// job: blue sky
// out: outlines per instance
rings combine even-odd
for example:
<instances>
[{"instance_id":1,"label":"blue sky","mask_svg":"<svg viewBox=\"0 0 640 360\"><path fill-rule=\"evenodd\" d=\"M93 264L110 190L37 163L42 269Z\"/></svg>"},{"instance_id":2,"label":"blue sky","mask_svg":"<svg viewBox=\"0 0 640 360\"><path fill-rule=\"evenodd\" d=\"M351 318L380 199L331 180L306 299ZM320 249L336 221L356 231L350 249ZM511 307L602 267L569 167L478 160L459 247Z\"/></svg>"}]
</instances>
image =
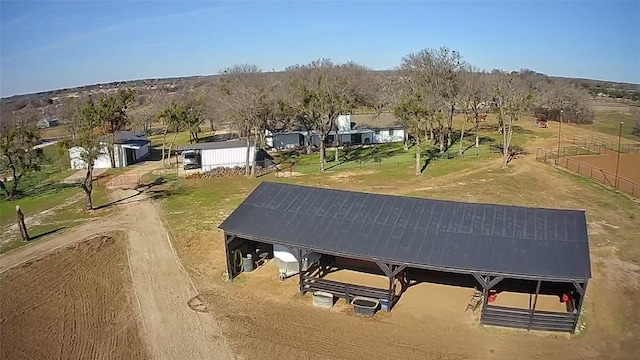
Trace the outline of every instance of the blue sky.
<instances>
[{"instance_id":1,"label":"blue sky","mask_svg":"<svg viewBox=\"0 0 640 360\"><path fill-rule=\"evenodd\" d=\"M640 0L526 2L522 1L366 1L175 1L1 1L0 33L0 93L2 97L25 93L121 80L213 74L230 65L251 62L268 71L325 57L338 61L353 60L375 69L389 69L399 64L403 55L428 47L446 46L461 52L465 60L481 68L513 70L528 68L548 74L640 83Z\"/></svg>"}]
</instances>

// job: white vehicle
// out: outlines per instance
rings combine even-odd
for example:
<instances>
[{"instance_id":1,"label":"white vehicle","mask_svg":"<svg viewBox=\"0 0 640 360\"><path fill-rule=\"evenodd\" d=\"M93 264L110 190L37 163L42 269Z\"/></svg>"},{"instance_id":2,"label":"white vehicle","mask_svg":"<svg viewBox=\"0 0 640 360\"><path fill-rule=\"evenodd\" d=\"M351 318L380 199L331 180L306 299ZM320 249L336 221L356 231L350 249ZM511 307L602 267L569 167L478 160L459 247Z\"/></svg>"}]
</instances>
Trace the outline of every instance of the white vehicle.
<instances>
[{"instance_id":1,"label":"white vehicle","mask_svg":"<svg viewBox=\"0 0 640 360\"><path fill-rule=\"evenodd\" d=\"M185 170L195 168L200 168L200 157L198 153L194 150L187 150L182 152L183 167Z\"/></svg>"}]
</instances>

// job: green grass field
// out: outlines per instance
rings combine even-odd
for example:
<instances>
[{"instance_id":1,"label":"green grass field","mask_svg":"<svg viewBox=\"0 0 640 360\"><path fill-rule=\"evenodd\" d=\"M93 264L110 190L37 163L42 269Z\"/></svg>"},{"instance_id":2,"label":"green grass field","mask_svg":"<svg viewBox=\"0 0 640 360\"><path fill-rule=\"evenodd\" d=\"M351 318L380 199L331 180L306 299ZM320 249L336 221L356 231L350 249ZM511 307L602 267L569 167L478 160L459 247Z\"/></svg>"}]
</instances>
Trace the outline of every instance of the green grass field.
<instances>
[{"instance_id":1,"label":"green grass field","mask_svg":"<svg viewBox=\"0 0 640 360\"><path fill-rule=\"evenodd\" d=\"M27 174L21 180L18 185L19 195L15 200L11 201L6 200L3 193L0 199L0 233L5 232L8 226L17 221L15 206L19 205L26 217L37 216L36 225L29 227L30 236L42 239L42 234L46 234L54 230L71 227L87 219L98 215L83 212L84 193L78 184L68 184L59 182L74 172L69 170L69 161L66 151L62 151L54 144L43 149L46 159L40 171ZM106 189L95 185L93 196L94 206L98 207L108 202ZM15 234L0 245L0 254L25 244L17 238L18 234ZM7 187L13 186L11 181L7 183Z\"/></svg>"},{"instance_id":2,"label":"green grass field","mask_svg":"<svg viewBox=\"0 0 640 360\"><path fill-rule=\"evenodd\" d=\"M592 124L591 126L594 131L608 134L618 136L620 131L620 122L623 122L622 127L622 137L631 140L640 141L640 137L631 134L636 121L640 121L640 116L614 111L602 111L596 113L593 126Z\"/></svg>"}]
</instances>

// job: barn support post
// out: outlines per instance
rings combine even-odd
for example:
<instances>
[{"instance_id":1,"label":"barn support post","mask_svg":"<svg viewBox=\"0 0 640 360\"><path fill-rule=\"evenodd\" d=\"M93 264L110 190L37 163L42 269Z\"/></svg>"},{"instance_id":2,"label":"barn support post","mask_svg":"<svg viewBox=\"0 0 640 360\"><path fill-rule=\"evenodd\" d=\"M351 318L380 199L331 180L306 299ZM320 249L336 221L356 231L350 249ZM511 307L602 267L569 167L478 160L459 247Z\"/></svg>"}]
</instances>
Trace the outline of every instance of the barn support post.
<instances>
[{"instance_id":1,"label":"barn support post","mask_svg":"<svg viewBox=\"0 0 640 360\"><path fill-rule=\"evenodd\" d=\"M232 239L236 237L234 237L229 236L231 235L224 234L225 242L225 253L226 261L227 277L227 281L232 281L233 279L232 269L230 257L229 244Z\"/></svg>"},{"instance_id":2,"label":"barn support post","mask_svg":"<svg viewBox=\"0 0 640 360\"><path fill-rule=\"evenodd\" d=\"M393 279L392 272L393 266L392 264L388 264L377 260L374 260L374 261L385 275L386 275L389 281L388 295L387 312L390 312L391 307L392 303L393 283Z\"/></svg>"},{"instance_id":3,"label":"barn support post","mask_svg":"<svg viewBox=\"0 0 640 360\"><path fill-rule=\"evenodd\" d=\"M575 318L573 326L573 329L571 333L574 334L581 312L582 307L584 303L584 299L586 292L588 281L586 281L582 284L575 282L577 281L572 281L573 284L576 289L579 293L580 297L576 305L575 314Z\"/></svg>"},{"instance_id":4,"label":"barn support post","mask_svg":"<svg viewBox=\"0 0 640 360\"><path fill-rule=\"evenodd\" d=\"M393 302L394 291L393 290L394 277L389 276L389 291L387 307L387 312L390 312Z\"/></svg>"},{"instance_id":5,"label":"barn support post","mask_svg":"<svg viewBox=\"0 0 640 360\"><path fill-rule=\"evenodd\" d=\"M304 277L306 273L303 269L303 260L311 251L300 248L289 247L289 249L296 259L298 263L299 282L299 286L300 294L304 296Z\"/></svg>"},{"instance_id":6,"label":"barn support post","mask_svg":"<svg viewBox=\"0 0 640 360\"><path fill-rule=\"evenodd\" d=\"M530 331L537 302L541 284L542 280L538 280L537 282L535 295L532 308L530 305L529 314L529 320L527 326L527 331Z\"/></svg>"},{"instance_id":7,"label":"barn support post","mask_svg":"<svg viewBox=\"0 0 640 360\"><path fill-rule=\"evenodd\" d=\"M488 304L488 297L489 289L488 284L490 280L490 276L488 275L485 277L483 277L483 301L481 313L480 323L482 324L484 316L485 311Z\"/></svg>"},{"instance_id":8,"label":"barn support post","mask_svg":"<svg viewBox=\"0 0 640 360\"><path fill-rule=\"evenodd\" d=\"M475 272L471 272L472 276L476 279L482 288L483 297L482 301L482 305L480 321L480 325L483 323L483 319L486 306L487 302L488 293L487 284L488 282L484 275Z\"/></svg>"},{"instance_id":9,"label":"barn support post","mask_svg":"<svg viewBox=\"0 0 640 360\"><path fill-rule=\"evenodd\" d=\"M392 265L390 267L391 272L389 278L390 283L389 296L388 304L387 308L387 312L390 312L396 301L396 296L394 287L394 283L397 277L401 272L405 270L406 265Z\"/></svg>"},{"instance_id":10,"label":"barn support post","mask_svg":"<svg viewBox=\"0 0 640 360\"><path fill-rule=\"evenodd\" d=\"M302 263L303 255L303 250L301 249L297 249L297 256L299 275L299 290L301 295L304 295L304 286L303 277L304 279Z\"/></svg>"}]
</instances>

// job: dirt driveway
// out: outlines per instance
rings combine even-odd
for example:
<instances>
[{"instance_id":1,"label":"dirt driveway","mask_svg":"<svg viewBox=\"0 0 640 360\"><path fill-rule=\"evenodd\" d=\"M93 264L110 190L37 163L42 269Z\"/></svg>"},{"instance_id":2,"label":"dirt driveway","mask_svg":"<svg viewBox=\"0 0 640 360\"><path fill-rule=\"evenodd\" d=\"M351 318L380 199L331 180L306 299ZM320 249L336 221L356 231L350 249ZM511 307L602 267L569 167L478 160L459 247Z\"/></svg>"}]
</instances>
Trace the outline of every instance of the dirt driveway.
<instances>
[{"instance_id":1,"label":"dirt driveway","mask_svg":"<svg viewBox=\"0 0 640 360\"><path fill-rule=\"evenodd\" d=\"M84 170L79 170L77 171L73 174L63 180L64 183L78 183L82 182L85 178L86 174L87 171L83 169ZM93 178L95 179L104 173L108 169L104 168L102 169L94 169L93 174Z\"/></svg>"},{"instance_id":2,"label":"dirt driveway","mask_svg":"<svg viewBox=\"0 0 640 360\"><path fill-rule=\"evenodd\" d=\"M188 303L197 294L174 251L163 223L155 207L145 194L132 190L122 190L113 195L126 200L117 203L118 213L109 219L82 225L43 242L35 243L0 257L0 273L20 264L40 257L54 250L104 232L116 230L126 231L128 236L128 256L133 286L137 300L141 328L152 357L158 359L235 359L221 333L213 314L197 312L191 309Z\"/></svg>"}]
</instances>

